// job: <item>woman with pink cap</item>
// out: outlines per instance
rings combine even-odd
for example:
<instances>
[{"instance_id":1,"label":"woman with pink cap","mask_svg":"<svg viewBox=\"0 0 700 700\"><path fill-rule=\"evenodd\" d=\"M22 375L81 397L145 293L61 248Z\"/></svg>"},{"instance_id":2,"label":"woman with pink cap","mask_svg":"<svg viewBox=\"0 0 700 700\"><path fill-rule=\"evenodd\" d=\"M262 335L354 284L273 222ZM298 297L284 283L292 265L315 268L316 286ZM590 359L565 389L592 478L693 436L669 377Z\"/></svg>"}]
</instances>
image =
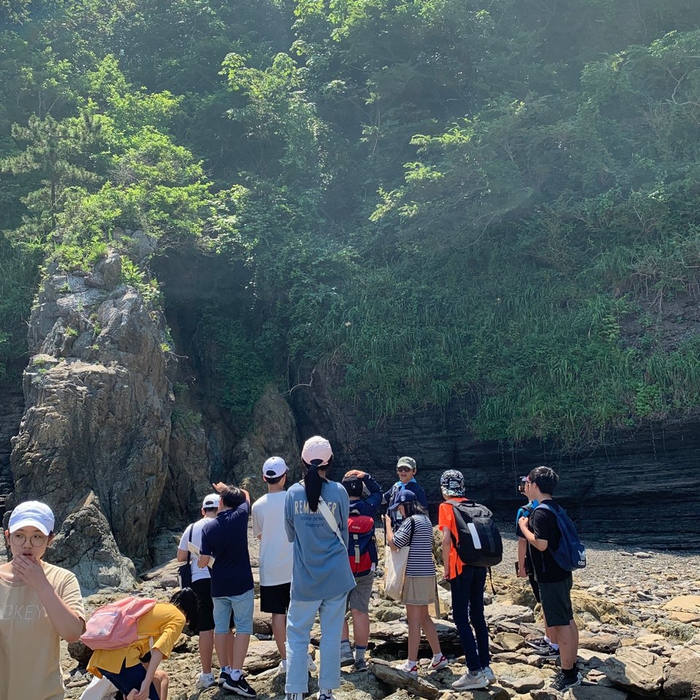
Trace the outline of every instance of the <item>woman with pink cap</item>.
<instances>
[{"instance_id":1,"label":"woman with pink cap","mask_svg":"<svg viewBox=\"0 0 700 700\"><path fill-rule=\"evenodd\" d=\"M12 554L12 560L0 566L0 668L4 669L0 677L0 698L30 698L34 700L62 700L65 694L60 665L60 638L70 642L77 641L85 627L85 616L79 584L74 574L67 570L44 562L43 558L54 537L55 522L53 512L46 504L36 501L28 501L18 505L11 513L8 529L4 532Z\"/></svg>"}]
</instances>

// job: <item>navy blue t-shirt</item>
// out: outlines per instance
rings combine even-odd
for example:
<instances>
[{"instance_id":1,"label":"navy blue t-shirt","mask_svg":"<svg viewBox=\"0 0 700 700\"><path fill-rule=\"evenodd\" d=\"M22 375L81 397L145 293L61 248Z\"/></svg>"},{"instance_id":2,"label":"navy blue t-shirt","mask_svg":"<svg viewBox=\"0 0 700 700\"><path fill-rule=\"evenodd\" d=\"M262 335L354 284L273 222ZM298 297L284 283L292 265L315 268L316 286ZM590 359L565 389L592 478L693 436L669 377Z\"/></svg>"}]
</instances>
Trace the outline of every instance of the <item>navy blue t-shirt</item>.
<instances>
[{"instance_id":1,"label":"navy blue t-shirt","mask_svg":"<svg viewBox=\"0 0 700 700\"><path fill-rule=\"evenodd\" d=\"M248 519L250 512L250 507L247 501L234 509L229 509L219 512L215 518L206 523L202 531L202 540L201 555L214 555L215 562L211 570L211 597L237 596L254 588L248 548Z\"/></svg>"}]
</instances>

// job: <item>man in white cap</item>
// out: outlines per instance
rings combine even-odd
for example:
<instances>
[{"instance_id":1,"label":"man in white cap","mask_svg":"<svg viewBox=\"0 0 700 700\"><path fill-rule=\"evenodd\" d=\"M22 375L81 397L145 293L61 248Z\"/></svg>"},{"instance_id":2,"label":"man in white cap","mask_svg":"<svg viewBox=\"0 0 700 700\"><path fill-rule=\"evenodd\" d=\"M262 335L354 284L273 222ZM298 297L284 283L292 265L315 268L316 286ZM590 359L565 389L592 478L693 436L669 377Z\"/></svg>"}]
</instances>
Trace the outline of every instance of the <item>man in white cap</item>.
<instances>
[{"instance_id":1,"label":"man in white cap","mask_svg":"<svg viewBox=\"0 0 700 700\"><path fill-rule=\"evenodd\" d=\"M36 501L20 503L12 512L6 532L13 560L0 566L0 698L14 699L51 700L65 697L60 662L60 639L75 643L83 632L85 616L79 584L74 574L67 570L44 562L43 558L53 538L55 524L53 512L46 504Z\"/></svg>"},{"instance_id":2,"label":"man in white cap","mask_svg":"<svg viewBox=\"0 0 700 700\"><path fill-rule=\"evenodd\" d=\"M213 603L211 593L211 580L209 567L200 568L197 564L199 558L189 549L190 543L198 553L202 543L202 529L209 520L216 518L220 498L218 493L208 494L203 500L201 511L202 518L188 526L181 538L177 553L177 560L182 563L189 562L191 569L191 587L197 596L199 609L198 629L199 639L199 651L202 670L196 682L197 688L203 689L214 685L216 681L212 673L212 659L214 644L214 630ZM231 645L233 641L233 635L231 635Z\"/></svg>"},{"instance_id":3,"label":"man in white cap","mask_svg":"<svg viewBox=\"0 0 700 700\"><path fill-rule=\"evenodd\" d=\"M271 614L273 635L281 658L278 670L281 674L286 672L286 618L290 600L293 559L293 544L285 537L284 510L286 495L285 487L288 473L288 467L284 459L278 456L273 456L266 460L262 467L262 477L268 488L268 493L257 500L252 507L252 521L253 533L260 541L259 565L260 581L260 610ZM309 657L309 670L315 670L315 665Z\"/></svg>"}]
</instances>

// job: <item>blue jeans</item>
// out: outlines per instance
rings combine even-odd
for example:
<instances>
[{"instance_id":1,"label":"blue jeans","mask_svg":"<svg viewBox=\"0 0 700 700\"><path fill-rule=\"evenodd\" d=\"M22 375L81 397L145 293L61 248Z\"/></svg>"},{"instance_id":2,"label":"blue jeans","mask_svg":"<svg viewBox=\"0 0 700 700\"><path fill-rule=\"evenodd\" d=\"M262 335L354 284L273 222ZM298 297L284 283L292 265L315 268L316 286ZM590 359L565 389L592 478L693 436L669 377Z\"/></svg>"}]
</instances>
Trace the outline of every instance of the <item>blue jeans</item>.
<instances>
[{"instance_id":1,"label":"blue jeans","mask_svg":"<svg viewBox=\"0 0 700 700\"><path fill-rule=\"evenodd\" d=\"M453 618L458 631L469 671L473 672L490 665L489 640L488 630L484 615L484 591L487 569L483 567L475 567L465 566L461 574L451 580L451 591L453 614Z\"/></svg>"},{"instance_id":2,"label":"blue jeans","mask_svg":"<svg viewBox=\"0 0 700 700\"><path fill-rule=\"evenodd\" d=\"M346 608L347 592L335 598L311 601L302 601L292 598L287 616L286 639L287 667L285 693L308 693L308 678L307 659L311 630L318 611L321 630L319 688L326 689L334 689L340 687L340 649L341 635Z\"/></svg>"}]
</instances>

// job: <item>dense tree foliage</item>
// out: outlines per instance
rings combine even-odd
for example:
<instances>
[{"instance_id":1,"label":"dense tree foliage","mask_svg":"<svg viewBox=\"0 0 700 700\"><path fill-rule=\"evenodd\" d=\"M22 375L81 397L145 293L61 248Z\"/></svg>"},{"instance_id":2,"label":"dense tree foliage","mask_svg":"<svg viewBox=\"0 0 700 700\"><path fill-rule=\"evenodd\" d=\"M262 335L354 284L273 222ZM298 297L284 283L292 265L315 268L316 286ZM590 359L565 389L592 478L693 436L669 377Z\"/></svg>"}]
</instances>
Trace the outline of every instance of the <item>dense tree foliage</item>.
<instances>
[{"instance_id":1,"label":"dense tree foliage","mask_svg":"<svg viewBox=\"0 0 700 700\"><path fill-rule=\"evenodd\" d=\"M700 6L691 0L268 0L257 2L205 0L19 0L0 7L0 201L0 367L11 364L25 353L21 336L40 266L50 258L67 268L86 268L113 246L125 246L114 231L144 229L160 241L156 257L174 248L222 260L236 270L236 299L203 304L204 337L217 351L222 406L243 417L269 377L289 378L289 366L332 362L347 400L360 406L370 422L470 395L468 422L482 438L517 441L531 437L560 439L571 447L601 439L607 428L694 411L700 406L700 339L693 309L700 291ZM129 282L147 284L151 271L125 265Z\"/></svg>"}]
</instances>

